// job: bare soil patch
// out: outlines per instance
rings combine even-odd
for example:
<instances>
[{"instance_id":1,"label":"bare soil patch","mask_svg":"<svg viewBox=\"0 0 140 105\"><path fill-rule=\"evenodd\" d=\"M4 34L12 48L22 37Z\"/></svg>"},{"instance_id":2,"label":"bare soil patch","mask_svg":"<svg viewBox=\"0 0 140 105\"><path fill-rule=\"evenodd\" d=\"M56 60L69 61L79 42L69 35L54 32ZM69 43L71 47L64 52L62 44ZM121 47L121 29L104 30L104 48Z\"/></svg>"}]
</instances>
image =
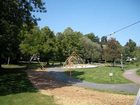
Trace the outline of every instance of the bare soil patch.
<instances>
[{"instance_id":1,"label":"bare soil patch","mask_svg":"<svg viewBox=\"0 0 140 105\"><path fill-rule=\"evenodd\" d=\"M134 101L135 97L136 96L131 95L113 94L114 93L101 92L92 90L88 90L80 87L70 86L59 81L55 80L51 77L50 77L46 71L42 71L38 70L36 71L32 71L28 72L28 75L31 81L34 85L34 86L38 88L42 94L44 94L52 96L55 98L57 104L58 103L60 105L132 105Z\"/></svg>"}]
</instances>

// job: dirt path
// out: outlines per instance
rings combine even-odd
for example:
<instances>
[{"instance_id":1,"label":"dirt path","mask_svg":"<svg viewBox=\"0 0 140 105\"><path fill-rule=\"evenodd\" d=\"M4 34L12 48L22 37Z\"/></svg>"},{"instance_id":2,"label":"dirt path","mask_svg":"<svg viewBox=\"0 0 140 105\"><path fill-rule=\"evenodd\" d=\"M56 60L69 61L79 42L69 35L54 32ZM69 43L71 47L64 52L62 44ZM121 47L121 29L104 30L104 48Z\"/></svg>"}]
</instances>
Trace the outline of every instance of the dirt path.
<instances>
[{"instance_id":1,"label":"dirt path","mask_svg":"<svg viewBox=\"0 0 140 105\"><path fill-rule=\"evenodd\" d=\"M41 71L37 70L39 71L32 71L28 72L28 75L31 81L34 85L34 86L38 88L42 94L46 94L54 97L54 98L59 105L132 105L134 101L135 97L136 96L131 95L127 95L113 94L104 92L100 92L92 90L90 90L73 86L69 86L66 84L56 80L47 74L49 73L45 71Z\"/></svg>"},{"instance_id":2,"label":"dirt path","mask_svg":"<svg viewBox=\"0 0 140 105\"><path fill-rule=\"evenodd\" d=\"M135 82L135 83L140 85L140 76L137 75L136 72L138 69L131 69L133 70L128 70L124 72L123 76L128 79L134 82Z\"/></svg>"}]
</instances>

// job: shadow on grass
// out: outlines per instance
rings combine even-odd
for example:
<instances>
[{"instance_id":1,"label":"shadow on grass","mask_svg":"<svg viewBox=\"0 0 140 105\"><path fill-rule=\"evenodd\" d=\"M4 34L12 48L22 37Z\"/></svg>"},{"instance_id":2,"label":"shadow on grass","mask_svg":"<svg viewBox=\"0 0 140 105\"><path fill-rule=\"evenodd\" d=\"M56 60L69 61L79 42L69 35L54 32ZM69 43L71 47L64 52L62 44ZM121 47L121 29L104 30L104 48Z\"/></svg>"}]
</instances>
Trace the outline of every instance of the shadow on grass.
<instances>
[{"instance_id":1,"label":"shadow on grass","mask_svg":"<svg viewBox=\"0 0 140 105\"><path fill-rule=\"evenodd\" d=\"M27 92L37 92L39 88L40 89L49 89L60 88L66 86L70 86L76 83L82 82L80 81L85 79L84 78L80 78L80 80L72 78L67 75L68 73L61 71L63 72L57 71L47 71L49 72L43 71L35 71L35 69L39 67L39 64L37 63L32 63L34 64L30 64L30 66L27 71L27 69L26 66L22 66L27 64L15 65L6 65L4 66L5 68L1 70L0 71L0 96L5 95L20 93ZM73 71L72 70L72 75L77 76L81 75L85 72ZM56 65L57 68L60 65ZM27 74L28 71L28 76Z\"/></svg>"},{"instance_id":2,"label":"shadow on grass","mask_svg":"<svg viewBox=\"0 0 140 105\"><path fill-rule=\"evenodd\" d=\"M18 93L29 92L37 92L37 89L33 87L32 83L30 81L27 76L27 73L25 71L25 67L23 68L8 68L0 70L0 95L3 96L1 95L6 95Z\"/></svg>"},{"instance_id":3,"label":"shadow on grass","mask_svg":"<svg viewBox=\"0 0 140 105\"><path fill-rule=\"evenodd\" d=\"M78 71L72 70L71 73L71 77L76 78L74 79L78 79L82 81L86 78L80 76L84 74L84 72L82 71ZM69 76L70 76L70 71L66 71L65 73Z\"/></svg>"},{"instance_id":4,"label":"shadow on grass","mask_svg":"<svg viewBox=\"0 0 140 105\"><path fill-rule=\"evenodd\" d=\"M84 78L81 78L80 80L69 76L69 72L68 71L62 72L64 71L52 71L54 70L50 71L35 71L33 70L28 72L29 76L30 79L36 88L43 89L52 89L59 88L67 86L72 86L74 84L82 82L83 79L84 81ZM72 74L75 75L81 75L85 72L82 72L72 71Z\"/></svg>"}]
</instances>

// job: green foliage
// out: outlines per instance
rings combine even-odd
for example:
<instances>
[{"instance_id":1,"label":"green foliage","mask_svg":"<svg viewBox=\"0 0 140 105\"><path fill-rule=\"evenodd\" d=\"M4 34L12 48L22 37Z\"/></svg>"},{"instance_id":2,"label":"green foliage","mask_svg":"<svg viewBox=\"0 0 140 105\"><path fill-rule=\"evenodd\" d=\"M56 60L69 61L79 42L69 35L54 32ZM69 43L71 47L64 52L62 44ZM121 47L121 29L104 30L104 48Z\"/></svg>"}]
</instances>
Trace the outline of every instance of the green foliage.
<instances>
[{"instance_id":1,"label":"green foliage","mask_svg":"<svg viewBox=\"0 0 140 105\"><path fill-rule=\"evenodd\" d=\"M95 37L94 33L91 33L84 35L89 38L91 41L95 41Z\"/></svg>"},{"instance_id":2,"label":"green foliage","mask_svg":"<svg viewBox=\"0 0 140 105\"><path fill-rule=\"evenodd\" d=\"M122 54L121 47L121 46L118 41L115 40L117 39L110 38L112 39L108 40L107 45L105 49L105 59L109 61L115 62L115 60L121 57L121 52Z\"/></svg>"},{"instance_id":3,"label":"green foliage","mask_svg":"<svg viewBox=\"0 0 140 105\"><path fill-rule=\"evenodd\" d=\"M122 72L121 68L115 67L99 67L95 68L91 68L81 69L77 69L73 70L72 75L73 77L79 79L91 82L100 83L106 83L115 84L126 83L130 83L130 81L125 79L124 77L123 79L122 73L123 75L123 70ZM113 74L112 79L110 76L109 78L109 73L112 72Z\"/></svg>"},{"instance_id":4,"label":"green foliage","mask_svg":"<svg viewBox=\"0 0 140 105\"><path fill-rule=\"evenodd\" d=\"M26 55L30 55L30 56L34 54L36 54L40 55L40 57L48 61L51 59L53 59L55 54L57 50L56 45L56 39L53 32L48 28L50 27L45 27L40 30L38 27L34 27L31 31L24 34L24 38L21 44L20 45L21 52Z\"/></svg>"},{"instance_id":5,"label":"green foliage","mask_svg":"<svg viewBox=\"0 0 140 105\"><path fill-rule=\"evenodd\" d=\"M15 60L19 58L20 51L19 50L19 45L21 41L20 33L21 29L26 28L30 29L34 24L36 24L38 19L34 16L32 16L31 12L36 11L41 11L45 12L44 2L43 4L42 0L10 0L12 1L3 0L0 4L0 24L1 28L0 29L0 49L1 47L0 56L0 67L1 69L2 59L7 59L7 57L10 57Z\"/></svg>"},{"instance_id":6,"label":"green foliage","mask_svg":"<svg viewBox=\"0 0 140 105\"><path fill-rule=\"evenodd\" d=\"M82 58L84 58L86 60L94 61L98 61L98 60L100 57L100 53L101 49L100 45L94 42L93 42L89 39L85 37L82 37L80 41L81 41L81 45L82 49L80 51L81 56L82 54Z\"/></svg>"},{"instance_id":7,"label":"green foliage","mask_svg":"<svg viewBox=\"0 0 140 105\"><path fill-rule=\"evenodd\" d=\"M136 48L136 44L133 40L129 39L129 40L124 47L124 48L125 57L135 57L137 55L135 54Z\"/></svg>"},{"instance_id":8,"label":"green foliage","mask_svg":"<svg viewBox=\"0 0 140 105\"><path fill-rule=\"evenodd\" d=\"M55 55L57 51L56 40L56 38L53 32L53 31L50 30L49 27L45 27L41 29L42 37L42 45L41 43L42 49L41 48L42 52L41 50L41 56L47 60L48 61L51 59L55 60Z\"/></svg>"},{"instance_id":9,"label":"green foliage","mask_svg":"<svg viewBox=\"0 0 140 105\"><path fill-rule=\"evenodd\" d=\"M50 28L46 26L40 30L38 27L35 27L29 32L25 30L22 31L22 43L20 44L21 52L25 55L31 55L35 54L35 53L40 55L41 60L49 62L50 61L57 61L64 62L70 55L73 51L75 51L84 59L86 63L89 62L97 61L102 60L115 62L117 60L119 61L122 51L122 47L117 40L112 38L112 39L109 40L108 41L106 36L104 36L101 38L101 42L99 42L99 38L92 33L91 33L84 35L82 33L74 31L73 29L69 27L64 30L64 32L58 32L55 37L53 32ZM133 53L137 54L137 58L138 57L139 51L138 49L133 52Z\"/></svg>"},{"instance_id":10,"label":"green foliage","mask_svg":"<svg viewBox=\"0 0 140 105\"><path fill-rule=\"evenodd\" d=\"M67 27L69 28L65 29L63 33L57 33L56 38L57 38L57 42L58 50L57 48L58 54L57 52L58 56L58 59L62 61L65 61L67 57L69 57L72 52L75 51L79 51L80 47L81 47L80 43L80 39L82 36L83 35L79 32L74 32L71 28Z\"/></svg>"},{"instance_id":11,"label":"green foliage","mask_svg":"<svg viewBox=\"0 0 140 105\"><path fill-rule=\"evenodd\" d=\"M134 50L134 54L138 62L140 62L140 47L136 47L136 50Z\"/></svg>"},{"instance_id":12,"label":"green foliage","mask_svg":"<svg viewBox=\"0 0 140 105\"><path fill-rule=\"evenodd\" d=\"M101 44L103 45L107 44L107 36L103 36L102 38L101 36Z\"/></svg>"},{"instance_id":13,"label":"green foliage","mask_svg":"<svg viewBox=\"0 0 140 105\"><path fill-rule=\"evenodd\" d=\"M90 33L85 35L87 37L93 42L99 43L99 37L97 35L96 37L94 33Z\"/></svg>"},{"instance_id":14,"label":"green foliage","mask_svg":"<svg viewBox=\"0 0 140 105\"><path fill-rule=\"evenodd\" d=\"M31 55L39 53L39 52L42 48L41 44L42 42L42 38L40 30L38 27L34 27L31 31L25 34L24 35L24 39L20 45L21 52L24 54Z\"/></svg>"}]
</instances>

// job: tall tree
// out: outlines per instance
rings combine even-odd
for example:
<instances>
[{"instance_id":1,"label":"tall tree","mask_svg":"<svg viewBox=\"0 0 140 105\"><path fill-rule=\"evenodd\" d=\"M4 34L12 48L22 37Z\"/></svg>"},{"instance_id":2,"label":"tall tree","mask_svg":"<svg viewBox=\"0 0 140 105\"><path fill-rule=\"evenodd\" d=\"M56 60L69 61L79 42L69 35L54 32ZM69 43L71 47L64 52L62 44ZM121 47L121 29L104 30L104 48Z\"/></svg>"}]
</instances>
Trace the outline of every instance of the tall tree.
<instances>
[{"instance_id":1,"label":"tall tree","mask_svg":"<svg viewBox=\"0 0 140 105\"><path fill-rule=\"evenodd\" d=\"M30 32L25 33L27 34L24 33L24 39L20 45L20 49L23 54L30 56L34 54L39 54L41 52L42 48L43 41L43 37L39 28L38 27L34 27L31 31L30 29Z\"/></svg>"},{"instance_id":2,"label":"tall tree","mask_svg":"<svg viewBox=\"0 0 140 105\"><path fill-rule=\"evenodd\" d=\"M107 36L102 36L101 39L101 43L102 45L107 44Z\"/></svg>"},{"instance_id":3,"label":"tall tree","mask_svg":"<svg viewBox=\"0 0 140 105\"><path fill-rule=\"evenodd\" d=\"M97 61L98 61L101 53L100 54L101 50L100 52L101 48L100 45L97 43L93 42L89 39L86 37L82 37L80 41L81 41L81 45L82 49L80 51L81 56L82 54L82 58L86 60L86 62Z\"/></svg>"},{"instance_id":4,"label":"tall tree","mask_svg":"<svg viewBox=\"0 0 140 105\"><path fill-rule=\"evenodd\" d=\"M47 27L42 28L41 31L38 27L34 27L31 31L26 33L24 37L24 39L20 45L20 48L23 54L25 54L31 56L35 54L41 55L40 56L41 60L47 61L48 66L49 65L49 61L50 59L54 59L57 47L56 49L56 41L55 36L53 32L54 31L51 31L49 27L45 26Z\"/></svg>"},{"instance_id":5,"label":"tall tree","mask_svg":"<svg viewBox=\"0 0 140 105\"><path fill-rule=\"evenodd\" d=\"M60 59L64 61L65 61L67 57L69 57L72 52L79 49L80 45L80 39L82 35L80 32L76 32L74 31L69 27L65 29L63 33L57 33L57 40L59 55L59 57L62 57L58 59ZM60 54L61 53L63 54Z\"/></svg>"},{"instance_id":6,"label":"tall tree","mask_svg":"<svg viewBox=\"0 0 140 105\"><path fill-rule=\"evenodd\" d=\"M89 33L84 35L89 38L92 42L96 42L99 43L100 41L99 37L97 35L96 37L94 33Z\"/></svg>"},{"instance_id":7,"label":"tall tree","mask_svg":"<svg viewBox=\"0 0 140 105\"><path fill-rule=\"evenodd\" d=\"M44 57L45 62L46 60L48 65L49 65L49 61L52 59L55 60L56 58L55 59L56 54L55 56L57 49L56 42L56 38L53 32L54 31L50 31L52 30L48 27L45 27L41 29L42 34L43 36L43 37L42 41L43 39L42 44L42 54L41 52L42 60Z\"/></svg>"},{"instance_id":8,"label":"tall tree","mask_svg":"<svg viewBox=\"0 0 140 105\"><path fill-rule=\"evenodd\" d=\"M13 51L17 51L18 50L18 46L20 42L20 38L19 34L22 28L25 27L29 29L34 25L32 24L36 24L38 19L34 16L32 16L31 12L36 11L41 11L45 12L44 2L43 4L42 0L8 0L2 0L0 4L0 27L1 25L0 32L0 49L1 47L0 54L0 67L1 69L2 59L5 58L7 56L11 56Z\"/></svg>"},{"instance_id":9,"label":"tall tree","mask_svg":"<svg viewBox=\"0 0 140 105\"><path fill-rule=\"evenodd\" d=\"M135 53L134 51L137 61L140 61L140 47L136 47Z\"/></svg>"},{"instance_id":10,"label":"tall tree","mask_svg":"<svg viewBox=\"0 0 140 105\"><path fill-rule=\"evenodd\" d=\"M95 37L94 33L91 33L84 35L89 38L91 41L95 41L96 35Z\"/></svg>"},{"instance_id":11,"label":"tall tree","mask_svg":"<svg viewBox=\"0 0 140 105\"><path fill-rule=\"evenodd\" d=\"M129 40L124 47L125 49L125 56L128 57L134 57L135 55L134 51L136 50L136 44L133 40L129 39Z\"/></svg>"},{"instance_id":12,"label":"tall tree","mask_svg":"<svg viewBox=\"0 0 140 105\"><path fill-rule=\"evenodd\" d=\"M115 40L117 39L112 38L108 40L107 45L107 46L105 54L106 59L113 62L113 67L115 63L115 60L121 57L121 46L118 41Z\"/></svg>"}]
</instances>

